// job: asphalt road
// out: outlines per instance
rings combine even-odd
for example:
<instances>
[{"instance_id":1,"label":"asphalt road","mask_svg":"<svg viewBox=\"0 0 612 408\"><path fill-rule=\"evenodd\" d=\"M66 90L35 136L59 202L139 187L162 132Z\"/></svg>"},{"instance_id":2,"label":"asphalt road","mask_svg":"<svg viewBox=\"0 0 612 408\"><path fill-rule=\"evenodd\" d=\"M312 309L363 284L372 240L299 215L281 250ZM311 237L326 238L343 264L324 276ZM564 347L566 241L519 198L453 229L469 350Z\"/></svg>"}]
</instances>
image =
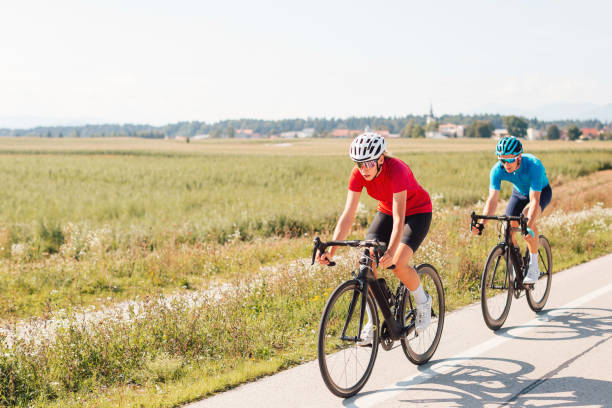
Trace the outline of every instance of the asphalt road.
<instances>
[{"instance_id":1,"label":"asphalt road","mask_svg":"<svg viewBox=\"0 0 612 408\"><path fill-rule=\"evenodd\" d=\"M537 314L530 310L524 297L513 301L509 316L501 330L493 332L486 327L481 314L480 304L476 303L447 315L441 343L430 363L420 367L414 366L406 359L400 345L388 352L380 349L371 377L359 394L347 400L338 398L329 392L322 381L316 360L187 406L191 408L234 407L264 408L285 407L495 407L506 406L575 407L612 407L612 254L553 275L551 294L543 311Z\"/></svg>"}]
</instances>

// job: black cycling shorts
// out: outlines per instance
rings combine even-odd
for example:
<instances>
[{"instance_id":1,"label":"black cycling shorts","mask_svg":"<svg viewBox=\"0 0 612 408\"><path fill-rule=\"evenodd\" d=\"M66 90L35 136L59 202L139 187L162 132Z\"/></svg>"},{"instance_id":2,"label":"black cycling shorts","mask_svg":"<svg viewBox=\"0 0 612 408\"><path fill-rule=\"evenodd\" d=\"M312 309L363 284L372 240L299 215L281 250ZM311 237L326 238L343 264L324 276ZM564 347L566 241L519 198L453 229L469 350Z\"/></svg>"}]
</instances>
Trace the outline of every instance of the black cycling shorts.
<instances>
[{"instance_id":1,"label":"black cycling shorts","mask_svg":"<svg viewBox=\"0 0 612 408\"><path fill-rule=\"evenodd\" d=\"M508 216L519 216L530 200L528 197L520 193L514 188L506 209L505 214ZM548 185L542 189L540 197L540 205L542 212L550 202L552 197L552 191L550 185Z\"/></svg>"},{"instance_id":2,"label":"black cycling shorts","mask_svg":"<svg viewBox=\"0 0 612 408\"><path fill-rule=\"evenodd\" d=\"M415 252L424 240L428 232L432 218L432 213L421 213L410 215L405 217L405 224L401 242L409 246ZM372 223L369 228L366 237L369 240L377 240L388 244L390 239L393 227L393 217L385 213L377 212Z\"/></svg>"}]
</instances>

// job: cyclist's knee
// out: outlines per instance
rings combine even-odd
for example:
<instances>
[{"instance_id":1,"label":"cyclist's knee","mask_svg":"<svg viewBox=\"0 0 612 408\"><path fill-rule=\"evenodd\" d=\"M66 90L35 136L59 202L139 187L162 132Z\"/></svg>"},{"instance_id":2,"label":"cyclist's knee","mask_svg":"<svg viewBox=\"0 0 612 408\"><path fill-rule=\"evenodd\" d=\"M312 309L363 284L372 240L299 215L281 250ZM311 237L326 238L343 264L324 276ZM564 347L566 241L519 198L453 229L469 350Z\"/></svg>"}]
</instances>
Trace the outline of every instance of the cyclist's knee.
<instances>
[{"instance_id":1,"label":"cyclist's knee","mask_svg":"<svg viewBox=\"0 0 612 408\"><path fill-rule=\"evenodd\" d=\"M400 264L405 265L409 265L411 259L413 255L413 250L407 245L403 243L401 243L398 248L394 256L394 263L398 265Z\"/></svg>"}]
</instances>

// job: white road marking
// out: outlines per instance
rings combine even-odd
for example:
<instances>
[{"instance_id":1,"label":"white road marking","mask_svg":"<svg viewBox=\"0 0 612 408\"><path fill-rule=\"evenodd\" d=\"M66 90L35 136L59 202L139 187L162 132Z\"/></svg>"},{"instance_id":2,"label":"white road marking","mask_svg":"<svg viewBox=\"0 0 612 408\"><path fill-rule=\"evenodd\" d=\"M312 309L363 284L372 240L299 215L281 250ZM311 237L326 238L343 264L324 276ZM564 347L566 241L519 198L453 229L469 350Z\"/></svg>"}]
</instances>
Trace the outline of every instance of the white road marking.
<instances>
[{"instance_id":1,"label":"white road marking","mask_svg":"<svg viewBox=\"0 0 612 408\"><path fill-rule=\"evenodd\" d=\"M344 401L344 406L354 408L363 408L372 407L396 396L406 391L407 387L421 383L440 374L444 374L451 371L454 367L474 359L478 356L508 341L513 339L513 336L517 336L549 321L551 316L559 315L564 309L578 307L607 293L612 291L612 283L564 305L553 309L522 325L514 327L511 331L511 336L505 335L501 335L482 343L452 357L446 359L434 364L417 374L414 374L375 392L361 396L356 396Z\"/></svg>"}]
</instances>

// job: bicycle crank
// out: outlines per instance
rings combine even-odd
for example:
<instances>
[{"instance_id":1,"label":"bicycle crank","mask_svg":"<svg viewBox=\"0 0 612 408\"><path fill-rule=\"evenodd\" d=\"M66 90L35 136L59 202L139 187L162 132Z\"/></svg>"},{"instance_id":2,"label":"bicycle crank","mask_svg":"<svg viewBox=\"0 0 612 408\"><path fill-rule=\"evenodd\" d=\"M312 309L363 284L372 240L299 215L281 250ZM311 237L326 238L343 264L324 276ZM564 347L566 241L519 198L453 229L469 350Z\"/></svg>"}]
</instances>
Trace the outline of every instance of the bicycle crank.
<instances>
[{"instance_id":1,"label":"bicycle crank","mask_svg":"<svg viewBox=\"0 0 612 408\"><path fill-rule=\"evenodd\" d=\"M393 347L394 342L390 335L386 322L384 322L381 328L380 339L380 343L382 347L385 351L390 351Z\"/></svg>"}]
</instances>

